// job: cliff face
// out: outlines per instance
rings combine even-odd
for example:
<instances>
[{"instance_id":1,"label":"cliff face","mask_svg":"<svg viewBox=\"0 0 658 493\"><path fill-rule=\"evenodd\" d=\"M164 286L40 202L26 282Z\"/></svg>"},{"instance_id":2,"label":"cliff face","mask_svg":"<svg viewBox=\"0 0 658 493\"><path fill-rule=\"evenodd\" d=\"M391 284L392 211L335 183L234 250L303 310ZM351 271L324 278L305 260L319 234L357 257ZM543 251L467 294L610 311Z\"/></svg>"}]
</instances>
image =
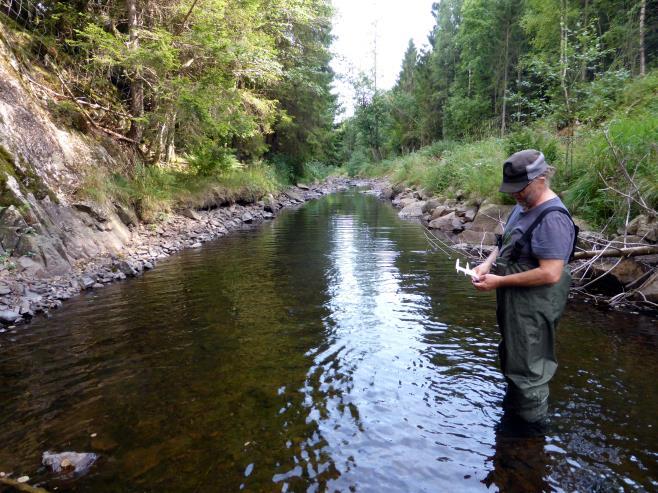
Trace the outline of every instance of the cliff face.
<instances>
[{"instance_id":1,"label":"cliff face","mask_svg":"<svg viewBox=\"0 0 658 493\"><path fill-rule=\"evenodd\" d=\"M27 67L22 67L13 54L4 28L0 23L0 273L13 268L26 271L33 276L43 277L65 273L78 261L109 253L118 253L130 238L130 231L117 215L115 209L76 201L74 193L80 186L84 171L95 166L112 165L114 159L105 148L91 137L58 127L35 91Z\"/></svg>"}]
</instances>

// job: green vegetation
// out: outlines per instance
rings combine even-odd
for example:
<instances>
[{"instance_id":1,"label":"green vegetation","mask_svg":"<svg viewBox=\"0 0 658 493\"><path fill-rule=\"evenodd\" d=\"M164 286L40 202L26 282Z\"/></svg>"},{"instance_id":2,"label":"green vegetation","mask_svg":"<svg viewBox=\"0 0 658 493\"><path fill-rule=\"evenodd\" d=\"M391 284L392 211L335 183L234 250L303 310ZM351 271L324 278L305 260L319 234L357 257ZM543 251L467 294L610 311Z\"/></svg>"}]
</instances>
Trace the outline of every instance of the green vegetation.
<instances>
[{"instance_id":1,"label":"green vegetation","mask_svg":"<svg viewBox=\"0 0 658 493\"><path fill-rule=\"evenodd\" d=\"M517 2L510 0L444 0L434 4L435 25L430 35L431 49L419 52L411 41L407 47L396 86L388 91L375 90L375 84L365 75L356 85L355 113L339 130L346 169L350 175L389 176L394 182L422 187L439 195L503 201L510 200L497 192L503 159L514 152L527 148L539 148L557 169L553 185L575 213L597 226L609 225L612 232L630 216L658 207L658 30L658 0L602 0L575 4L558 0Z\"/></svg>"},{"instance_id":2,"label":"green vegetation","mask_svg":"<svg viewBox=\"0 0 658 493\"><path fill-rule=\"evenodd\" d=\"M336 104L330 89L334 75L329 67L332 11L329 0L187 0L176 2L165 0L93 2L86 0L71 2L27 0L7 3L0 16L16 55L39 81L61 94L47 105L59 125L95 135L105 133L124 145L125 154L133 156L131 169L112 169L86 179L90 188L79 193L92 197L120 200L126 197L149 210L205 194L204 190L224 187L232 193L271 190L287 183L324 174L328 165L338 165L333 123Z\"/></svg>"}]
</instances>

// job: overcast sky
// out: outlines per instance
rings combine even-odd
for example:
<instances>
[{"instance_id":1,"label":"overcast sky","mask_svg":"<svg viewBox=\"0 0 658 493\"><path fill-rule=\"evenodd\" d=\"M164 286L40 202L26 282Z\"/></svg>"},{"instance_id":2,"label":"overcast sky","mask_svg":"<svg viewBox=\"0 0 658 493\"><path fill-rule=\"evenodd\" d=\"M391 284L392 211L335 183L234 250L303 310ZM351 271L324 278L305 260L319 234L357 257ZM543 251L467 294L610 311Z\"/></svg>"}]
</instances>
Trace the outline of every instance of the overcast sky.
<instances>
[{"instance_id":1,"label":"overcast sky","mask_svg":"<svg viewBox=\"0 0 658 493\"><path fill-rule=\"evenodd\" d=\"M393 86L399 73L403 56L409 41L412 37L418 49L427 45L427 37L433 25L431 10L434 0L332 0L336 10L333 33L336 38L332 47L334 55L332 66L338 75L343 76L355 75L360 70L371 74L374 62L375 33L377 41L377 88L388 89ZM338 80L335 85L340 101L347 110L341 119L352 114L352 95L349 83Z\"/></svg>"}]
</instances>

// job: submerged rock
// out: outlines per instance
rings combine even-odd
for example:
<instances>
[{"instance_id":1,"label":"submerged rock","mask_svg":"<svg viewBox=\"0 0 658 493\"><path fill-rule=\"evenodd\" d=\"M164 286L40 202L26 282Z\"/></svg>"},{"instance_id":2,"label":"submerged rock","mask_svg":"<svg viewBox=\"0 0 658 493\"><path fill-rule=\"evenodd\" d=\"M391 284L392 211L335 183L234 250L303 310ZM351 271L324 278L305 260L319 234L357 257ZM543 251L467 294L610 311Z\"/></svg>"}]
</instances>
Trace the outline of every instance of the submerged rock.
<instances>
[{"instance_id":1,"label":"submerged rock","mask_svg":"<svg viewBox=\"0 0 658 493\"><path fill-rule=\"evenodd\" d=\"M43 453L42 460L43 465L48 467L55 473L74 473L77 475L85 474L98 458L98 455L94 453L87 453L69 452L55 453L48 451Z\"/></svg>"}]
</instances>

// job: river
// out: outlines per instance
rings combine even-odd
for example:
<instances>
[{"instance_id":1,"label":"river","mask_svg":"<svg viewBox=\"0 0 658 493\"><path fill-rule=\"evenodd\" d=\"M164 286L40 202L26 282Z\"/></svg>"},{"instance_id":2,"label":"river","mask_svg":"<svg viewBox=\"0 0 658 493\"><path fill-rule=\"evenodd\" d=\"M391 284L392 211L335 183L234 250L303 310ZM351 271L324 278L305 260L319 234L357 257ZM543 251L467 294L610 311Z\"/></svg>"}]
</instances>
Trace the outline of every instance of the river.
<instances>
[{"instance_id":1,"label":"river","mask_svg":"<svg viewBox=\"0 0 658 493\"><path fill-rule=\"evenodd\" d=\"M0 471L27 474L50 490L88 492L327 491L399 492L504 491L653 491L658 489L658 335L656 318L604 311L571 302L558 330L559 370L551 385L551 421L546 435L519 436L499 430L504 383L498 369L494 295L475 291L467 279L454 273L454 260L430 249L420 225L399 220L394 208L370 195L352 191L323 197L258 228L241 231L162 261L153 272L72 299L48 319L42 317L28 326L0 334ZM56 479L39 464L46 451L96 452L101 457L86 476Z\"/></svg>"}]
</instances>

